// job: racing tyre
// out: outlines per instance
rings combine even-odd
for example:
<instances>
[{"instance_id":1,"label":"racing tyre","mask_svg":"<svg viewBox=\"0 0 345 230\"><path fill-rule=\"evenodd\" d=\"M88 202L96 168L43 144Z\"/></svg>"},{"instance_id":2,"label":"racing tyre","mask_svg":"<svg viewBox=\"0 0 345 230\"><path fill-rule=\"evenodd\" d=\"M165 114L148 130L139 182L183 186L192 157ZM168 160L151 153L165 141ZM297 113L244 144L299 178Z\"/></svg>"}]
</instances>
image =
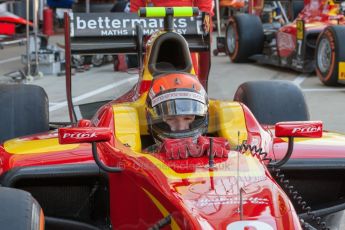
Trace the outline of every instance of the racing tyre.
<instances>
[{"instance_id":1,"label":"racing tyre","mask_svg":"<svg viewBox=\"0 0 345 230\"><path fill-rule=\"evenodd\" d=\"M28 230L32 229L39 230L44 229L44 218L42 210L40 206L36 200L32 197L30 193L17 189L2 187L0 187L0 206L1 210L0 215L0 229L13 230Z\"/></svg>"},{"instance_id":2,"label":"racing tyre","mask_svg":"<svg viewBox=\"0 0 345 230\"><path fill-rule=\"evenodd\" d=\"M0 143L6 140L16 137L47 131L49 130L49 108L47 95L43 88L35 85L9 84L0 84L0 106L1 110L0 129Z\"/></svg>"},{"instance_id":3,"label":"racing tyre","mask_svg":"<svg viewBox=\"0 0 345 230\"><path fill-rule=\"evenodd\" d=\"M249 62L248 58L253 55L257 54L261 54L263 49L264 43L264 38L263 27L260 19L258 16L246 14L237 14L231 18L227 26L226 31L226 49L232 62L236 62L238 63L245 62Z\"/></svg>"},{"instance_id":4,"label":"racing tyre","mask_svg":"<svg viewBox=\"0 0 345 230\"><path fill-rule=\"evenodd\" d=\"M345 44L343 40L345 36L345 26L329 26L319 35L316 46L316 72L321 82L328 86L335 86L339 85L338 80L345 80Z\"/></svg>"},{"instance_id":5,"label":"racing tyre","mask_svg":"<svg viewBox=\"0 0 345 230\"><path fill-rule=\"evenodd\" d=\"M259 122L261 124L273 125L278 122L283 121L304 121L309 120L309 111L303 94L299 87L288 81L249 81L251 82L246 82L240 85L234 96L234 100L245 104L251 111Z\"/></svg>"}]
</instances>

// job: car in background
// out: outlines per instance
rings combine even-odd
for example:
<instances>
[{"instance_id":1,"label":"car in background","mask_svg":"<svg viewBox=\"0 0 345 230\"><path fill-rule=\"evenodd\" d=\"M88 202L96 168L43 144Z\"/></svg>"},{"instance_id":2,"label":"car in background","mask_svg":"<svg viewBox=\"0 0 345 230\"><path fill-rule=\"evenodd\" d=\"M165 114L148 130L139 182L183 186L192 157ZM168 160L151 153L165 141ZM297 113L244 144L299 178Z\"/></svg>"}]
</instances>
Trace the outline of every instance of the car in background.
<instances>
[{"instance_id":1,"label":"car in background","mask_svg":"<svg viewBox=\"0 0 345 230\"><path fill-rule=\"evenodd\" d=\"M233 62L246 62L254 60L260 63L290 68L299 72L308 73L315 71L320 80L326 85L331 86L335 86L345 82L345 46L342 40L345 34L345 20L344 16L345 8L345 3L341 2L318 0L305 0L304 3L292 1L292 5L293 11L296 16L291 22L285 9L279 1L268 1L261 4L254 0L248 14L236 14L229 21L226 31L226 47L228 55Z\"/></svg>"}]
</instances>

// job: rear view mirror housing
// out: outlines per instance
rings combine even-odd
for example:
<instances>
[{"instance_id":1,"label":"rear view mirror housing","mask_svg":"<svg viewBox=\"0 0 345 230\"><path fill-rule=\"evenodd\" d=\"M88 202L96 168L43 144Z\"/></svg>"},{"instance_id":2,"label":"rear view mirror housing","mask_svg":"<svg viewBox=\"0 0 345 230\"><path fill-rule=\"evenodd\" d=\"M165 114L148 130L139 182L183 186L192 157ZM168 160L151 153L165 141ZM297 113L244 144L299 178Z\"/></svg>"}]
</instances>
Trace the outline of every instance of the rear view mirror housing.
<instances>
[{"instance_id":1,"label":"rear view mirror housing","mask_svg":"<svg viewBox=\"0 0 345 230\"><path fill-rule=\"evenodd\" d=\"M323 129L323 125L322 121L290 121L288 122L280 122L276 123L275 128L275 136L278 137L301 137L314 138L318 138L322 137Z\"/></svg>"},{"instance_id":2,"label":"rear view mirror housing","mask_svg":"<svg viewBox=\"0 0 345 230\"><path fill-rule=\"evenodd\" d=\"M84 143L98 142L102 142L109 141L113 135L111 130L109 128L105 127L66 127L64 128L59 128L58 133L59 143L62 144Z\"/></svg>"},{"instance_id":3,"label":"rear view mirror housing","mask_svg":"<svg viewBox=\"0 0 345 230\"><path fill-rule=\"evenodd\" d=\"M294 138L297 137L318 138L322 137L323 127L322 121L291 121L287 122L280 122L276 123L275 128L275 137L288 137L288 147L287 151L285 155L281 160L274 162L270 162L268 166L274 168L278 168L285 164L288 161L292 154L294 146Z\"/></svg>"}]
</instances>

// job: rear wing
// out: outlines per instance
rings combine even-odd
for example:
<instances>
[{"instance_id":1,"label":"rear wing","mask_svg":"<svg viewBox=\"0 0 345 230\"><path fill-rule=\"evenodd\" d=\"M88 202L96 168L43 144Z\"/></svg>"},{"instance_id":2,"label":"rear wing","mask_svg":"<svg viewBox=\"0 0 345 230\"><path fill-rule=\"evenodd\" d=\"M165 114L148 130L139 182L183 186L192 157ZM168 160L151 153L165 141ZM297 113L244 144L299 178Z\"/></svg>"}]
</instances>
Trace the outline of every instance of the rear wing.
<instances>
[{"instance_id":1,"label":"rear wing","mask_svg":"<svg viewBox=\"0 0 345 230\"><path fill-rule=\"evenodd\" d=\"M148 36L159 30L164 28L164 18L140 18L136 13L72 13L67 16L70 28L65 28L70 32L71 54L89 54L102 53L106 54L127 53L132 53L145 52L144 47L140 47L138 36ZM197 17L181 18L174 18L174 27L175 31L183 35L187 42L191 51L194 52L208 51L210 48L210 38L208 29L209 25L205 24L205 15L201 15ZM138 34L138 26L141 27L142 35Z\"/></svg>"},{"instance_id":2,"label":"rear wing","mask_svg":"<svg viewBox=\"0 0 345 230\"><path fill-rule=\"evenodd\" d=\"M104 54L133 53L138 55L140 61L145 48L144 44L145 38L158 30L164 30L165 27L163 18L155 18L151 17L145 18L140 18L136 13L65 13L64 17L65 35L65 48L66 62L65 66L66 70L66 91L69 115L71 123L76 123L77 121L73 106L72 96L71 65L71 56L74 54ZM207 68L204 75L206 86L210 67L210 16L202 12L198 17L190 17L186 18L178 17L174 18L172 23L175 31L181 34L186 40L191 52L198 52L202 55L206 56L207 58L200 57L206 60L206 65L202 66Z\"/></svg>"}]
</instances>

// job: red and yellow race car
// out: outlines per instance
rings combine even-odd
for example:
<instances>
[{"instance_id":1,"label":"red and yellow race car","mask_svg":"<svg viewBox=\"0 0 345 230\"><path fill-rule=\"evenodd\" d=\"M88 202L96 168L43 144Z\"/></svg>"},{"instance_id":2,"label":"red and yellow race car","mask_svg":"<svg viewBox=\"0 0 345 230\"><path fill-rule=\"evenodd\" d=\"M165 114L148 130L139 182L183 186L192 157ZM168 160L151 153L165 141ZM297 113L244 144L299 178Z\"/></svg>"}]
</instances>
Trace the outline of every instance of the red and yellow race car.
<instances>
[{"instance_id":1,"label":"red and yellow race car","mask_svg":"<svg viewBox=\"0 0 345 230\"><path fill-rule=\"evenodd\" d=\"M7 98L7 110L0 122L2 128L0 155L0 198L4 196L1 189L24 190L31 193L34 199L24 192L29 199L21 207L33 214L19 222L15 206L23 203L13 195L10 202L0 204L0 219L7 214L7 223L15 223L16 227L0 226L9 229L21 229L17 226L36 224L32 229L42 228L44 217L46 229L299 229L306 228L310 229L342 225L338 212L345 210L344 198L345 192L344 182L345 136L335 133L323 131L321 121L309 121L309 113L301 90L293 84L283 81L246 82L239 87L233 101L209 100L207 138L223 137L230 143L231 149L226 153L226 157L213 158L212 154L180 159L169 159L165 153L147 151L147 147L155 143L149 132L149 124L146 118L146 101L150 85L159 77L178 73L193 76L195 72L190 52L197 52L210 55L210 38L207 28L209 17L195 17L199 11L194 8L141 8L141 19L132 14L113 13L77 14L65 15L66 75L67 94L71 124L57 129L49 126L47 97L42 88L26 85L3 86L1 98ZM104 53L138 53L141 69L138 83L125 95L100 107L91 118L77 121L73 108L70 67L71 54ZM208 76L199 80L206 90ZM35 209L25 209L36 203ZM160 25L164 28L155 32Z\"/></svg>"},{"instance_id":2,"label":"red and yellow race car","mask_svg":"<svg viewBox=\"0 0 345 230\"><path fill-rule=\"evenodd\" d=\"M230 19L226 31L226 46L227 52L233 62L246 62L250 59L255 60L260 63L286 67L302 72L309 73L315 70L319 78L325 85L334 86L345 82L345 59L344 52L345 48L342 39L345 33L345 17L344 19L345 6L345 2L340 2L321 0L305 0L304 3L300 1L292 1L289 7L284 7L280 1L249 1L249 14L237 14ZM292 10L285 10L288 8Z\"/></svg>"}]
</instances>

